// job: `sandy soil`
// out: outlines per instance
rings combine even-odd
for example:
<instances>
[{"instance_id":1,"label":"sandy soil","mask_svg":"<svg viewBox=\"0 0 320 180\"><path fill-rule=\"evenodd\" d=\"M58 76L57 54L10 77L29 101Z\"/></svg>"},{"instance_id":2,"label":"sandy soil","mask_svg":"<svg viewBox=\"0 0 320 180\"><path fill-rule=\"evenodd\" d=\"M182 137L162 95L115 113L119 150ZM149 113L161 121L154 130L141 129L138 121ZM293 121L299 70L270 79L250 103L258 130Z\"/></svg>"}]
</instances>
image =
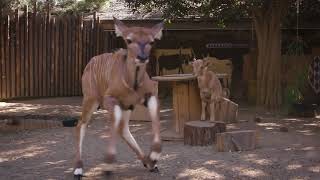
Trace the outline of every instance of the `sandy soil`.
<instances>
[{"instance_id":1,"label":"sandy soil","mask_svg":"<svg viewBox=\"0 0 320 180\"><path fill-rule=\"evenodd\" d=\"M102 112L95 114L90 127L88 129L84 144L85 179L106 179L103 171L113 169L115 173L107 179L208 179L313 179L320 179L320 119L315 118L311 119L286 118L279 116L275 116L264 111L241 105L239 117L240 123L228 125L228 130L237 129L257 129L260 135L258 148L254 151L234 152L216 152L213 146L201 147L184 146L182 141L167 141L163 143L163 153L158 165L160 173L149 173L136 158L134 154L123 141L119 141L118 148L117 162L113 167L109 167L102 162L108 138L107 125ZM74 179L72 174L74 143L73 128L42 129L7 133L0 132L0 179ZM1 104L2 109L0 114L7 113L17 114L21 113L78 114L79 110L80 98L58 98L54 99L46 99L25 101L4 110L5 104ZM145 151L149 151L151 139L150 128L150 122L142 122L136 121L131 123L130 127L138 142ZM170 112L162 113L162 122L164 128L170 125ZM261 123L254 123L252 120L256 114L264 118ZM289 132L280 132L279 127L283 125L289 128ZM170 103L164 103L163 109L170 109ZM28 108L18 108L23 106Z\"/></svg>"}]
</instances>

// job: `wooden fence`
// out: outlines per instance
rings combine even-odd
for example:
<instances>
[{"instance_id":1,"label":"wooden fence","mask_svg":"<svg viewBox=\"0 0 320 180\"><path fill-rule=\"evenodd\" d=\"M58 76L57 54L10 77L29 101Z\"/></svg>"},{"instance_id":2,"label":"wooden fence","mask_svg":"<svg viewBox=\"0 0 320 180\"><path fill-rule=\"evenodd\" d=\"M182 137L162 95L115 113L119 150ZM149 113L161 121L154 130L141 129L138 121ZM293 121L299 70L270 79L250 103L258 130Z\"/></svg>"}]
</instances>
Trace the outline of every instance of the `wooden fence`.
<instances>
[{"instance_id":1,"label":"wooden fence","mask_svg":"<svg viewBox=\"0 0 320 180\"><path fill-rule=\"evenodd\" d=\"M70 96L81 95L81 75L86 64L94 55L99 54L106 50L104 48L106 34L99 25L99 18L94 17L89 20L85 20L80 16L69 15L61 16L51 16L47 13L27 12L16 12L9 14L0 13L0 60L1 64L0 69L0 99L8 99L22 97L38 97L61 96Z\"/></svg>"}]
</instances>

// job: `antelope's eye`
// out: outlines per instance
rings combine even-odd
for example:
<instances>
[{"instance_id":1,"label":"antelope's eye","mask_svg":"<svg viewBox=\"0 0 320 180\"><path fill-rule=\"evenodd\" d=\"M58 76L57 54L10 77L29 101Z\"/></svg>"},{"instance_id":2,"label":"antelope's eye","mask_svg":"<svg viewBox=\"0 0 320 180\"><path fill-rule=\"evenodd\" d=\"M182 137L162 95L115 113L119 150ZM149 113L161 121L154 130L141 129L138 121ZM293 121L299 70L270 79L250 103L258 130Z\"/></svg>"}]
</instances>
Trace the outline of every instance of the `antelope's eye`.
<instances>
[{"instance_id":1,"label":"antelope's eye","mask_svg":"<svg viewBox=\"0 0 320 180\"><path fill-rule=\"evenodd\" d=\"M132 40L128 39L126 40L128 44L131 44L132 42Z\"/></svg>"}]
</instances>

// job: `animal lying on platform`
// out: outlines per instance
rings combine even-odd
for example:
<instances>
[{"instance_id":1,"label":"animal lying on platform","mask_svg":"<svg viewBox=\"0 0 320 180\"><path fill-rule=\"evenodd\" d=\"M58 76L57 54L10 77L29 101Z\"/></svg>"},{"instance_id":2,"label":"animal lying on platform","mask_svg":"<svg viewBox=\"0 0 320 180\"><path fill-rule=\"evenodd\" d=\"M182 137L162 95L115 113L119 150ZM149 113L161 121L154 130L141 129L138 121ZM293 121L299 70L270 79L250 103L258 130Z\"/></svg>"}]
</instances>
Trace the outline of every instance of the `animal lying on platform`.
<instances>
[{"instance_id":1,"label":"animal lying on platform","mask_svg":"<svg viewBox=\"0 0 320 180\"><path fill-rule=\"evenodd\" d=\"M136 154L138 158L142 161L143 165L151 170L156 170L156 162L160 159L161 148L159 110L159 103L156 92L157 83L151 80L146 72L146 66L149 61L149 57L153 42L157 39L160 39L162 35L163 23L159 23L151 28L137 27L128 27L119 20L114 19L116 35L122 37L126 43L127 49L121 49L113 53L106 53L93 57L85 67L82 78L82 89L83 93L82 112L81 117L76 128L77 143L76 144L76 158L74 176L81 177L83 173L82 149L86 128L94 111L100 106L103 109L107 109L110 116L112 127L110 127L110 139L106 150L106 157L107 163L111 163L115 161L117 139L119 134L126 142ZM152 127L153 137L151 150L150 154L145 155L133 137L129 129L129 125L130 115L135 105L144 104L148 109L152 122Z\"/></svg>"},{"instance_id":2,"label":"animal lying on platform","mask_svg":"<svg viewBox=\"0 0 320 180\"><path fill-rule=\"evenodd\" d=\"M221 99L229 96L229 92L227 88L223 89L220 81L214 72L208 70L208 66L210 65L210 61L205 61L201 59L197 59L199 60L194 60L191 64L193 69L193 73L197 76L198 85L200 90L200 95L202 108L201 115L201 120L205 120L209 119L211 121L215 121L215 104L219 103Z\"/></svg>"}]
</instances>

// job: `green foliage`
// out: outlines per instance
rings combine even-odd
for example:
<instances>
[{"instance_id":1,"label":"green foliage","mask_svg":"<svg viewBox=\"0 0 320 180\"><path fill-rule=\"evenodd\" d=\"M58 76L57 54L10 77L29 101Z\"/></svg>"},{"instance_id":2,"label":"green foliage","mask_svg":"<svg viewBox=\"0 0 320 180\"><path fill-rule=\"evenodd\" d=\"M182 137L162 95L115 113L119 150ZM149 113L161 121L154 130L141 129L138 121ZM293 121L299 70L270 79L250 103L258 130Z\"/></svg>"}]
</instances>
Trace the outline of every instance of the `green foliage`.
<instances>
[{"instance_id":1,"label":"green foliage","mask_svg":"<svg viewBox=\"0 0 320 180\"><path fill-rule=\"evenodd\" d=\"M287 108L290 108L292 104L297 103L302 103L304 99L303 92L306 85L308 75L307 66L303 71L299 73L295 82L293 85L289 86L285 89L284 102Z\"/></svg>"},{"instance_id":2,"label":"green foliage","mask_svg":"<svg viewBox=\"0 0 320 180\"><path fill-rule=\"evenodd\" d=\"M287 53L287 55L291 55L300 56L304 54L304 50L307 46L305 42L301 39L297 39L299 40L295 40L290 43L287 47L286 55Z\"/></svg>"}]
</instances>

